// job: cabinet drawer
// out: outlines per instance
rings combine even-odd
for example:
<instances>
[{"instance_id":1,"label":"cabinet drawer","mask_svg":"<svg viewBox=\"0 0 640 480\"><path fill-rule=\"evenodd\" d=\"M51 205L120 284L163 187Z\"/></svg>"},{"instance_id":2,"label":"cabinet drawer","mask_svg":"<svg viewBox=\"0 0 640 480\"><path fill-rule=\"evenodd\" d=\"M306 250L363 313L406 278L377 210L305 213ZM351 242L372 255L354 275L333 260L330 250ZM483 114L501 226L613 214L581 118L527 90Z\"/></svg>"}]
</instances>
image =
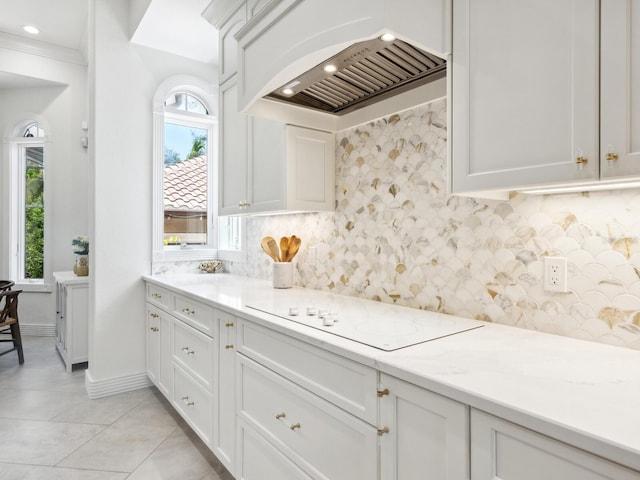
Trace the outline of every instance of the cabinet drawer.
<instances>
[{"instance_id":1,"label":"cabinet drawer","mask_svg":"<svg viewBox=\"0 0 640 480\"><path fill-rule=\"evenodd\" d=\"M247 322L241 321L238 327L238 351L324 398L373 425L377 423L377 374L375 370L292 338Z\"/></svg>"},{"instance_id":2,"label":"cabinet drawer","mask_svg":"<svg viewBox=\"0 0 640 480\"><path fill-rule=\"evenodd\" d=\"M213 308L205 304L177 294L173 294L173 311L176 316L195 328L210 336L214 336L214 321Z\"/></svg>"},{"instance_id":3,"label":"cabinet drawer","mask_svg":"<svg viewBox=\"0 0 640 480\"><path fill-rule=\"evenodd\" d=\"M290 480L312 480L309 476L275 448L251 427L241 423L239 431L239 451L242 452L238 462L238 471L237 478L244 480L262 480L267 479Z\"/></svg>"},{"instance_id":4,"label":"cabinet drawer","mask_svg":"<svg viewBox=\"0 0 640 480\"><path fill-rule=\"evenodd\" d=\"M569 445L477 410L471 409L471 478L479 480L498 480L502 479L535 480L541 479L556 480L574 479L589 480L639 480L640 472L634 471Z\"/></svg>"},{"instance_id":5,"label":"cabinet drawer","mask_svg":"<svg viewBox=\"0 0 640 480\"><path fill-rule=\"evenodd\" d=\"M211 440L212 426L212 406L213 402L212 395L201 386L182 369L174 364L174 383L173 404L176 409L208 446Z\"/></svg>"},{"instance_id":6,"label":"cabinet drawer","mask_svg":"<svg viewBox=\"0 0 640 480\"><path fill-rule=\"evenodd\" d=\"M173 359L177 363L204 385L208 391L212 393L213 380L214 358L214 343L213 339L197 331L191 327L179 321L174 321L173 332Z\"/></svg>"},{"instance_id":7,"label":"cabinet drawer","mask_svg":"<svg viewBox=\"0 0 640 480\"><path fill-rule=\"evenodd\" d=\"M151 283L147 283L147 300L152 303L165 308L170 308L171 299L171 295L169 291L163 288L157 286Z\"/></svg>"},{"instance_id":8,"label":"cabinet drawer","mask_svg":"<svg viewBox=\"0 0 640 480\"><path fill-rule=\"evenodd\" d=\"M312 476L329 480L377 479L377 429L271 371L239 354L240 376L240 417L252 425Z\"/></svg>"}]
</instances>

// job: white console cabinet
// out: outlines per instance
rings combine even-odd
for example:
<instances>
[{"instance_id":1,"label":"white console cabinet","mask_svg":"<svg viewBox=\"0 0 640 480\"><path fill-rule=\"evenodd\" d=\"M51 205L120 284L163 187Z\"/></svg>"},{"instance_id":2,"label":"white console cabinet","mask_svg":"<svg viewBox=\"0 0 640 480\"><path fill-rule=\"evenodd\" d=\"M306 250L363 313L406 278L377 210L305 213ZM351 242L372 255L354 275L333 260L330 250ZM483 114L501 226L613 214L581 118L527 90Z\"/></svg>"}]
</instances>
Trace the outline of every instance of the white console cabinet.
<instances>
[{"instance_id":1,"label":"white console cabinet","mask_svg":"<svg viewBox=\"0 0 640 480\"><path fill-rule=\"evenodd\" d=\"M71 372L73 365L79 363L88 362L88 286L89 282L88 277L78 277L72 272L55 272L54 276L56 284L56 332L57 336L56 347L65 364L66 372Z\"/></svg>"}]
</instances>

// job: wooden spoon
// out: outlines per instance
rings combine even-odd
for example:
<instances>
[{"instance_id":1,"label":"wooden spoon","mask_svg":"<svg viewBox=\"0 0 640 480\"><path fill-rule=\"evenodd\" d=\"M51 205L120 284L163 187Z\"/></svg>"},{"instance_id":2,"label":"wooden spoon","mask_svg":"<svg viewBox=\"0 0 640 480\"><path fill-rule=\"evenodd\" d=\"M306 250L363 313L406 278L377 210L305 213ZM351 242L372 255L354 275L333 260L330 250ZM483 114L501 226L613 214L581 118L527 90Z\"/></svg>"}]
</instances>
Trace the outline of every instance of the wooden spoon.
<instances>
[{"instance_id":1,"label":"wooden spoon","mask_svg":"<svg viewBox=\"0 0 640 480\"><path fill-rule=\"evenodd\" d=\"M278 252L278 248L275 239L272 237L268 236L261 239L261 245L264 252L269 256L276 262L280 262L280 260Z\"/></svg>"},{"instance_id":2,"label":"wooden spoon","mask_svg":"<svg viewBox=\"0 0 640 480\"><path fill-rule=\"evenodd\" d=\"M288 261L292 261L296 254L297 254L301 244L301 239L293 235L290 239L289 243L288 254Z\"/></svg>"},{"instance_id":3,"label":"wooden spoon","mask_svg":"<svg viewBox=\"0 0 640 480\"><path fill-rule=\"evenodd\" d=\"M291 259L288 258L288 253L290 241L289 237L282 237L280 241L280 255L281 259L283 262L287 262Z\"/></svg>"}]
</instances>

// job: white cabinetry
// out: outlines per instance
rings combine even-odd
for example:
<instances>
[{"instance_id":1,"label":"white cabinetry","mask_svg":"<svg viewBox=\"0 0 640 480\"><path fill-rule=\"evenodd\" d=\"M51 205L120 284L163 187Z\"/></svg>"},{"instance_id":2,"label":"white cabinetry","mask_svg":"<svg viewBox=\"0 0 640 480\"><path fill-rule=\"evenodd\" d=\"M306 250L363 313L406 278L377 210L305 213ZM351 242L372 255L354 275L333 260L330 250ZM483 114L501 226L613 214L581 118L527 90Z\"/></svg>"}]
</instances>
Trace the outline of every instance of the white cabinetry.
<instances>
[{"instance_id":1,"label":"white cabinetry","mask_svg":"<svg viewBox=\"0 0 640 480\"><path fill-rule=\"evenodd\" d=\"M640 6L631 0L573 2L569 0L538 0L511 4L465 0L455 0L453 13L452 98L452 192L468 194L485 190L511 190L529 187L591 184L637 180L640 175L640 83L635 80L640 74Z\"/></svg>"},{"instance_id":2,"label":"white cabinetry","mask_svg":"<svg viewBox=\"0 0 640 480\"><path fill-rule=\"evenodd\" d=\"M172 337L173 331L172 326L173 322L171 316L148 302L146 308L147 317L146 334L147 338L146 359L146 369L148 377L167 399L171 400L171 396L173 391L173 369L171 361Z\"/></svg>"},{"instance_id":3,"label":"white cabinetry","mask_svg":"<svg viewBox=\"0 0 640 480\"><path fill-rule=\"evenodd\" d=\"M237 85L234 77L220 88L220 128L219 215L226 215L290 211L330 211L334 210L335 156L334 136L330 133L290 126L278 121L255 117L249 117L237 111Z\"/></svg>"},{"instance_id":4,"label":"white cabinetry","mask_svg":"<svg viewBox=\"0 0 640 480\"><path fill-rule=\"evenodd\" d=\"M238 390L237 410L239 426L239 449L259 435L297 466L276 459L274 468L290 472L302 470L312 478L337 480L378 479L377 457L378 439L376 424L376 374L374 370L291 338L241 320L238 334ZM253 449L239 452L238 471L239 478L252 478L249 474L264 454L264 448L253 441ZM305 478L289 473L283 478Z\"/></svg>"},{"instance_id":5,"label":"white cabinetry","mask_svg":"<svg viewBox=\"0 0 640 480\"><path fill-rule=\"evenodd\" d=\"M56 284L56 332L57 336L56 347L65 364L66 372L71 372L73 365L79 363L88 362L88 277L78 277L72 272L55 272L54 277Z\"/></svg>"},{"instance_id":6,"label":"white cabinetry","mask_svg":"<svg viewBox=\"0 0 640 480\"><path fill-rule=\"evenodd\" d=\"M532 431L476 410L471 410L471 478L475 480L565 480L569 479L592 480L603 480L607 479L628 480L640 478L639 474L602 458L588 453Z\"/></svg>"},{"instance_id":7,"label":"white cabinetry","mask_svg":"<svg viewBox=\"0 0 640 480\"><path fill-rule=\"evenodd\" d=\"M214 423L215 427L212 448L217 457L229 471L234 471L236 442L236 417L235 413L236 403L236 367L236 328L237 321L235 317L228 313L218 310L214 310L219 327L218 348L218 377L217 394L215 398L214 415Z\"/></svg>"},{"instance_id":8,"label":"white cabinetry","mask_svg":"<svg viewBox=\"0 0 640 480\"><path fill-rule=\"evenodd\" d=\"M565 182L593 181L598 178L598 112L599 2L592 0L576 2L572 0L538 0L526 2L479 2L471 0L455 0L453 14L452 97L453 138L452 151L452 193L468 193L481 190L511 188Z\"/></svg>"},{"instance_id":9,"label":"white cabinetry","mask_svg":"<svg viewBox=\"0 0 640 480\"><path fill-rule=\"evenodd\" d=\"M616 179L632 176L640 176L640 90L640 16L640 4L633 0L609 0L601 4L601 83L600 104L601 126L601 178L606 179Z\"/></svg>"},{"instance_id":10,"label":"white cabinetry","mask_svg":"<svg viewBox=\"0 0 640 480\"><path fill-rule=\"evenodd\" d=\"M380 425L389 429L388 433L380 437L380 452L381 480L433 479L438 480L456 480L469 478L469 420L468 407L460 403L382 373L380 396Z\"/></svg>"}]
</instances>

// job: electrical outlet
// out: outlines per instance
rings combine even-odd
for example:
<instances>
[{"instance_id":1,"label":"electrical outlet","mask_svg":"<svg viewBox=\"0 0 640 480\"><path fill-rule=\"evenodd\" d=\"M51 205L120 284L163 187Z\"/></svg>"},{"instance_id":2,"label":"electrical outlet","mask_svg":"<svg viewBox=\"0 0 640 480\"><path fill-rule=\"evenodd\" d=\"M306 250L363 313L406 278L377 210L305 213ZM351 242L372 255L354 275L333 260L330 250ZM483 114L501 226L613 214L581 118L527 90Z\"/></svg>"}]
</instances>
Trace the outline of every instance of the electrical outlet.
<instances>
[{"instance_id":1,"label":"electrical outlet","mask_svg":"<svg viewBox=\"0 0 640 480\"><path fill-rule=\"evenodd\" d=\"M548 257L544 257L544 290L555 292L568 292L567 279L567 259L564 257Z\"/></svg>"}]
</instances>

